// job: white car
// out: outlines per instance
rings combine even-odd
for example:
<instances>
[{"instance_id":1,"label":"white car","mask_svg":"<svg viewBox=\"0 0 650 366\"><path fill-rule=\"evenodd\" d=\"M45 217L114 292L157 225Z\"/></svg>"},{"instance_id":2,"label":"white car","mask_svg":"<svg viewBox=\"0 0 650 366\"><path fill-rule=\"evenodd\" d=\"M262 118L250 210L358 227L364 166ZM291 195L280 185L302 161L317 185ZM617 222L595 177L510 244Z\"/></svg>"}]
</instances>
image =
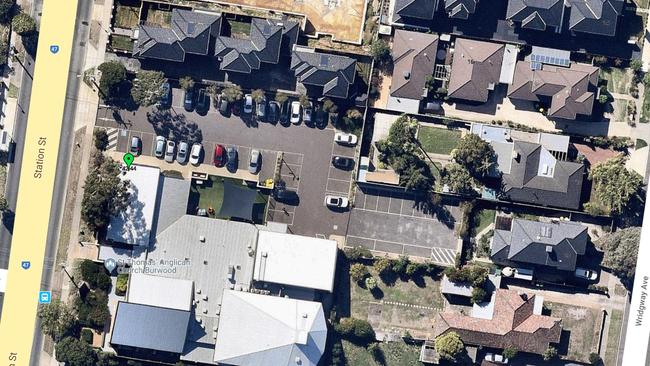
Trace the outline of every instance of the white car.
<instances>
[{"instance_id":1,"label":"white car","mask_svg":"<svg viewBox=\"0 0 650 366\"><path fill-rule=\"evenodd\" d=\"M300 122L301 106L299 102L294 100L291 104L290 115L290 122L294 124L299 124Z\"/></svg>"},{"instance_id":2,"label":"white car","mask_svg":"<svg viewBox=\"0 0 650 366\"><path fill-rule=\"evenodd\" d=\"M175 154L176 145L174 141L168 140L166 146L165 155L164 160L169 163L173 162Z\"/></svg>"},{"instance_id":3,"label":"white car","mask_svg":"<svg viewBox=\"0 0 650 366\"><path fill-rule=\"evenodd\" d=\"M246 114L251 114L253 109L253 102L252 95L250 94L246 94L244 98L244 103L243 112Z\"/></svg>"},{"instance_id":4,"label":"white car","mask_svg":"<svg viewBox=\"0 0 650 366\"><path fill-rule=\"evenodd\" d=\"M251 174L256 174L259 172L260 164L260 160L261 154L259 150L255 149L251 150L249 165L248 169Z\"/></svg>"},{"instance_id":5,"label":"white car","mask_svg":"<svg viewBox=\"0 0 650 366\"><path fill-rule=\"evenodd\" d=\"M164 154L165 150L166 139L162 136L158 136L156 137L155 150L155 156L158 158L162 158Z\"/></svg>"},{"instance_id":6,"label":"white car","mask_svg":"<svg viewBox=\"0 0 650 366\"><path fill-rule=\"evenodd\" d=\"M504 364L508 364L509 360L502 355L500 354L487 353L485 357L485 361L490 361L494 363Z\"/></svg>"},{"instance_id":7,"label":"white car","mask_svg":"<svg viewBox=\"0 0 650 366\"><path fill-rule=\"evenodd\" d=\"M356 135L348 133L341 132L337 132L335 135L335 142L343 145L354 146L357 144L358 139Z\"/></svg>"},{"instance_id":8,"label":"white car","mask_svg":"<svg viewBox=\"0 0 650 366\"><path fill-rule=\"evenodd\" d=\"M324 202L326 206L336 208L347 208L349 204L349 201L347 197L330 195L325 196L325 202Z\"/></svg>"},{"instance_id":9,"label":"white car","mask_svg":"<svg viewBox=\"0 0 650 366\"><path fill-rule=\"evenodd\" d=\"M196 143L192 146L189 160L192 165L199 165L200 159L202 152L202 146L200 143Z\"/></svg>"},{"instance_id":10,"label":"white car","mask_svg":"<svg viewBox=\"0 0 650 366\"><path fill-rule=\"evenodd\" d=\"M581 268L576 268L575 272L574 273L575 277L587 280L596 280L597 278L597 272L592 270Z\"/></svg>"},{"instance_id":11,"label":"white car","mask_svg":"<svg viewBox=\"0 0 650 366\"><path fill-rule=\"evenodd\" d=\"M187 142L183 141L181 141L178 146L177 162L181 164L185 164L187 162L189 150L189 146Z\"/></svg>"}]
</instances>

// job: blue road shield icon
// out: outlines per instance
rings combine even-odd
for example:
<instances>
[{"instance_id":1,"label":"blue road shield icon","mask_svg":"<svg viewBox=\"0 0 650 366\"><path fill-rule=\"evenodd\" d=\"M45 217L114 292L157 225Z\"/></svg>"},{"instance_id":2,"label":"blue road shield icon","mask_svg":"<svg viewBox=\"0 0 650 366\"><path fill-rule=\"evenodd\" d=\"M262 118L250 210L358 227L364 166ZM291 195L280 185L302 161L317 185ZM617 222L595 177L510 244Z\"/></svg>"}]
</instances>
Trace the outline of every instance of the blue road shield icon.
<instances>
[{"instance_id":1,"label":"blue road shield icon","mask_svg":"<svg viewBox=\"0 0 650 366\"><path fill-rule=\"evenodd\" d=\"M22 261L21 263L21 267L26 270L30 268L31 264L30 261Z\"/></svg>"},{"instance_id":2,"label":"blue road shield icon","mask_svg":"<svg viewBox=\"0 0 650 366\"><path fill-rule=\"evenodd\" d=\"M54 54L56 54L59 50L59 46L57 45L51 45L50 47L50 51Z\"/></svg>"},{"instance_id":3,"label":"blue road shield icon","mask_svg":"<svg viewBox=\"0 0 650 366\"><path fill-rule=\"evenodd\" d=\"M51 292L49 291L40 291L39 294L39 303L42 304L49 304L51 301Z\"/></svg>"}]
</instances>

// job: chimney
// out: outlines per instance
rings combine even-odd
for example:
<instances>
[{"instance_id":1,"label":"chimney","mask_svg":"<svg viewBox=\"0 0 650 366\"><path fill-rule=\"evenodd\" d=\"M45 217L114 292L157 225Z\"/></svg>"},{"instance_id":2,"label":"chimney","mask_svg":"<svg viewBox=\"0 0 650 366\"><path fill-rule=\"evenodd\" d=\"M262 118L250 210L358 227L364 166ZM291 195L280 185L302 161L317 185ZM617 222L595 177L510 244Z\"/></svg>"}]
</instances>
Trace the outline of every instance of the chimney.
<instances>
[{"instance_id":1,"label":"chimney","mask_svg":"<svg viewBox=\"0 0 650 366\"><path fill-rule=\"evenodd\" d=\"M410 73L409 71L405 71L403 74L404 78L407 80L411 79L410 78Z\"/></svg>"}]
</instances>

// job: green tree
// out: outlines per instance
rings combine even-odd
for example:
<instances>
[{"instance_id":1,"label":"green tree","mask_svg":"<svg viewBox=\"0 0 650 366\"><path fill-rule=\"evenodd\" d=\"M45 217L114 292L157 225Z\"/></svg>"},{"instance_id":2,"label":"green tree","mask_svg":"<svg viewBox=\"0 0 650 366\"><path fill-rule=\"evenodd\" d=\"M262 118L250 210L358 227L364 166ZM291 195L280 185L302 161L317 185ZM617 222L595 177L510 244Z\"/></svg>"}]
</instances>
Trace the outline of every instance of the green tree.
<instances>
[{"instance_id":1,"label":"green tree","mask_svg":"<svg viewBox=\"0 0 650 366\"><path fill-rule=\"evenodd\" d=\"M397 260L393 262L393 269L397 274L401 275L405 275L406 273L407 268L410 263L410 261L408 257L404 255L401 255Z\"/></svg>"},{"instance_id":2,"label":"green tree","mask_svg":"<svg viewBox=\"0 0 650 366\"><path fill-rule=\"evenodd\" d=\"M650 86L650 73L646 73L643 77L642 81L645 86Z\"/></svg>"},{"instance_id":3,"label":"green tree","mask_svg":"<svg viewBox=\"0 0 650 366\"><path fill-rule=\"evenodd\" d=\"M110 318L110 312L108 306L108 298L105 292L98 290L90 292L86 295L85 299L78 297L75 299L74 306L77 312L80 324L84 326L99 330L103 329L106 323Z\"/></svg>"},{"instance_id":4,"label":"green tree","mask_svg":"<svg viewBox=\"0 0 650 366\"><path fill-rule=\"evenodd\" d=\"M194 88L195 84L195 82L192 77L188 76L186 76L179 79L179 84L181 88L182 89L186 91L187 91Z\"/></svg>"},{"instance_id":5,"label":"green tree","mask_svg":"<svg viewBox=\"0 0 650 366\"><path fill-rule=\"evenodd\" d=\"M310 106L310 102L309 97L305 94L300 94L299 97L299 101L300 105L304 108L308 108Z\"/></svg>"},{"instance_id":6,"label":"green tree","mask_svg":"<svg viewBox=\"0 0 650 366\"><path fill-rule=\"evenodd\" d=\"M589 176L594 187L595 196L599 203L603 205L610 212L614 214L620 214L626 207L633 197L638 196L643 183L643 179L638 173L628 170L625 165L626 158L622 155L618 156L596 165L591 169Z\"/></svg>"},{"instance_id":7,"label":"green tree","mask_svg":"<svg viewBox=\"0 0 650 366\"><path fill-rule=\"evenodd\" d=\"M508 359L512 359L515 358L518 353L518 349L513 346L507 346L503 351L503 356Z\"/></svg>"},{"instance_id":8,"label":"green tree","mask_svg":"<svg viewBox=\"0 0 650 366\"><path fill-rule=\"evenodd\" d=\"M351 265L349 270L350 278L356 282L360 282L368 275L368 271L365 265L359 263L355 263Z\"/></svg>"},{"instance_id":9,"label":"green tree","mask_svg":"<svg viewBox=\"0 0 650 366\"><path fill-rule=\"evenodd\" d=\"M223 98L229 102L234 102L242 99L243 95L242 91L240 86L236 84L230 84L223 89L222 94L222 98Z\"/></svg>"},{"instance_id":10,"label":"green tree","mask_svg":"<svg viewBox=\"0 0 650 366\"><path fill-rule=\"evenodd\" d=\"M589 363L592 365L600 365L602 361L602 360L599 354L597 353L595 353L591 352L589 356Z\"/></svg>"},{"instance_id":11,"label":"green tree","mask_svg":"<svg viewBox=\"0 0 650 366\"><path fill-rule=\"evenodd\" d=\"M111 280L109 274L104 266L91 260L87 259L84 259L79 262L77 268L79 273L84 281L93 289L100 289L104 291L108 291L111 286Z\"/></svg>"},{"instance_id":12,"label":"green tree","mask_svg":"<svg viewBox=\"0 0 650 366\"><path fill-rule=\"evenodd\" d=\"M455 361L458 356L463 352L464 348L464 344L458 334L452 331L439 336L435 339L434 344L435 349L439 356L446 360Z\"/></svg>"},{"instance_id":13,"label":"green tree","mask_svg":"<svg viewBox=\"0 0 650 366\"><path fill-rule=\"evenodd\" d=\"M370 52L375 62L382 64L389 62L391 58L391 52L390 47L388 43L382 39L377 40L373 41L370 47Z\"/></svg>"},{"instance_id":14,"label":"green tree","mask_svg":"<svg viewBox=\"0 0 650 366\"><path fill-rule=\"evenodd\" d=\"M358 109L354 108L351 108L346 111L346 117L354 121L360 121L363 117L363 115Z\"/></svg>"},{"instance_id":15,"label":"green tree","mask_svg":"<svg viewBox=\"0 0 650 366\"><path fill-rule=\"evenodd\" d=\"M69 366L95 366L97 359L97 355L90 345L74 337L66 337L56 344L55 351L57 361L62 362Z\"/></svg>"},{"instance_id":16,"label":"green tree","mask_svg":"<svg viewBox=\"0 0 650 366\"><path fill-rule=\"evenodd\" d=\"M596 243L604 253L602 266L610 269L619 277L625 279L630 279L634 278L636 267L638 250L640 242L641 227L630 227L607 234Z\"/></svg>"},{"instance_id":17,"label":"green tree","mask_svg":"<svg viewBox=\"0 0 650 366\"><path fill-rule=\"evenodd\" d=\"M367 289L372 291L373 290L377 288L377 282L374 277L367 277L365 280L365 285Z\"/></svg>"},{"instance_id":18,"label":"green tree","mask_svg":"<svg viewBox=\"0 0 650 366\"><path fill-rule=\"evenodd\" d=\"M39 305L37 315L40 319L40 326L43 333L51 337L55 342L61 340L62 338L71 334L76 325L76 317L72 308L58 299L54 299L51 303Z\"/></svg>"},{"instance_id":19,"label":"green tree","mask_svg":"<svg viewBox=\"0 0 650 366\"><path fill-rule=\"evenodd\" d=\"M381 258L376 259L374 263L373 262L373 267L381 277L387 274L392 271L392 265L391 260L385 257L381 257Z\"/></svg>"},{"instance_id":20,"label":"green tree","mask_svg":"<svg viewBox=\"0 0 650 366\"><path fill-rule=\"evenodd\" d=\"M119 366L120 364L112 353L104 352L99 351L97 354L98 359L97 362L97 366Z\"/></svg>"},{"instance_id":21,"label":"green tree","mask_svg":"<svg viewBox=\"0 0 650 366\"><path fill-rule=\"evenodd\" d=\"M357 246L355 247L349 248L345 248L344 251L346 258L351 261L356 261L362 258L372 259L373 257L372 253L366 248L362 246Z\"/></svg>"},{"instance_id":22,"label":"green tree","mask_svg":"<svg viewBox=\"0 0 650 366\"><path fill-rule=\"evenodd\" d=\"M109 138L107 133L105 129L101 128L94 130L94 144L97 149L101 151L105 151L108 146L109 142Z\"/></svg>"},{"instance_id":23,"label":"green tree","mask_svg":"<svg viewBox=\"0 0 650 366\"><path fill-rule=\"evenodd\" d=\"M455 162L464 166L475 178L482 178L487 174L496 160L495 152L490 144L474 134L466 134L460 141L456 149L452 150L452 156Z\"/></svg>"},{"instance_id":24,"label":"green tree","mask_svg":"<svg viewBox=\"0 0 650 366\"><path fill-rule=\"evenodd\" d=\"M481 287L474 287L472 290L472 294L470 300L472 304L478 304L483 302L486 300L487 292Z\"/></svg>"},{"instance_id":25,"label":"green tree","mask_svg":"<svg viewBox=\"0 0 650 366\"><path fill-rule=\"evenodd\" d=\"M363 342L367 344L375 340L375 333L370 323L365 320L354 318L342 318L338 324L336 324L334 328L342 337L352 339L356 341Z\"/></svg>"},{"instance_id":26,"label":"green tree","mask_svg":"<svg viewBox=\"0 0 650 366\"><path fill-rule=\"evenodd\" d=\"M99 86L100 91L103 97L108 101L116 99L119 97L119 87L127 80L127 74L125 66L118 61L107 61L98 66L98 70L101 71L101 76Z\"/></svg>"},{"instance_id":27,"label":"green tree","mask_svg":"<svg viewBox=\"0 0 650 366\"><path fill-rule=\"evenodd\" d=\"M275 101L282 105L288 100L288 95L282 92L277 92L275 95Z\"/></svg>"},{"instance_id":28,"label":"green tree","mask_svg":"<svg viewBox=\"0 0 650 366\"><path fill-rule=\"evenodd\" d=\"M325 112L330 113L335 113L338 111L338 107L331 99L327 98L326 97L323 101L323 105L322 107Z\"/></svg>"},{"instance_id":29,"label":"green tree","mask_svg":"<svg viewBox=\"0 0 650 366\"><path fill-rule=\"evenodd\" d=\"M629 65L631 69L635 72L640 72L642 69L643 65L643 61L640 59L635 59L631 60Z\"/></svg>"},{"instance_id":30,"label":"green tree","mask_svg":"<svg viewBox=\"0 0 650 366\"><path fill-rule=\"evenodd\" d=\"M36 32L37 26L35 21L29 14L21 13L17 15L12 19L12 30L21 36L27 36L32 34Z\"/></svg>"},{"instance_id":31,"label":"green tree","mask_svg":"<svg viewBox=\"0 0 650 366\"><path fill-rule=\"evenodd\" d=\"M554 347L550 346L544 352L542 356L545 361L548 361L557 357L557 351Z\"/></svg>"},{"instance_id":32,"label":"green tree","mask_svg":"<svg viewBox=\"0 0 650 366\"><path fill-rule=\"evenodd\" d=\"M411 262L412 263L408 263L405 270L405 274L410 277L411 277L417 274L417 273L420 269L421 268L419 264Z\"/></svg>"},{"instance_id":33,"label":"green tree","mask_svg":"<svg viewBox=\"0 0 650 366\"><path fill-rule=\"evenodd\" d=\"M0 22L3 23L7 23L10 19L13 14L15 4L15 0L0 0Z\"/></svg>"},{"instance_id":34,"label":"green tree","mask_svg":"<svg viewBox=\"0 0 650 366\"><path fill-rule=\"evenodd\" d=\"M3 194L0 194L0 213L4 213L8 211L9 210L9 206L8 202L6 198Z\"/></svg>"},{"instance_id":35,"label":"green tree","mask_svg":"<svg viewBox=\"0 0 650 366\"><path fill-rule=\"evenodd\" d=\"M110 158L104 158L100 165L92 168L86 178L84 188L84 193L82 201L81 214L83 219L91 230L96 231L106 227L110 221L111 217L124 210L127 206L129 197L128 189L130 182L120 180L120 168L118 164Z\"/></svg>"},{"instance_id":36,"label":"green tree","mask_svg":"<svg viewBox=\"0 0 650 366\"><path fill-rule=\"evenodd\" d=\"M140 71L137 75L137 77L134 81L131 90L131 95L136 103L141 106L150 106L159 102L164 94L163 84L167 81L162 71Z\"/></svg>"},{"instance_id":37,"label":"green tree","mask_svg":"<svg viewBox=\"0 0 650 366\"><path fill-rule=\"evenodd\" d=\"M253 99L256 103L260 103L264 100L265 96L265 94L264 90L260 89L256 89L251 92L251 95Z\"/></svg>"},{"instance_id":38,"label":"green tree","mask_svg":"<svg viewBox=\"0 0 650 366\"><path fill-rule=\"evenodd\" d=\"M610 99L608 94L600 94L598 100L600 104L606 104Z\"/></svg>"},{"instance_id":39,"label":"green tree","mask_svg":"<svg viewBox=\"0 0 650 366\"><path fill-rule=\"evenodd\" d=\"M451 191L460 194L475 194L476 192L473 187L473 178L468 170L463 166L457 163L452 163L444 166L442 177L442 182L448 186Z\"/></svg>"}]
</instances>

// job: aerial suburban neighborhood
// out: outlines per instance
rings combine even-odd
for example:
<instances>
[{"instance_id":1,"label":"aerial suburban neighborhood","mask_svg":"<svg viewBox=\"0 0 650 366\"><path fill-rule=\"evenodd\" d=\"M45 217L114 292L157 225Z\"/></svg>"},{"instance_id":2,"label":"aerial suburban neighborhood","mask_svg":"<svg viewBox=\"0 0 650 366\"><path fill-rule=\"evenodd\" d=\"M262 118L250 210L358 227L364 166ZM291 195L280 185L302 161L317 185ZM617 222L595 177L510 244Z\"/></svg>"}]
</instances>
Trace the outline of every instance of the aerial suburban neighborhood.
<instances>
[{"instance_id":1,"label":"aerial suburban neighborhood","mask_svg":"<svg viewBox=\"0 0 650 366\"><path fill-rule=\"evenodd\" d=\"M33 351L43 365L411 366L416 365L622 365L626 326L636 315L630 308L650 165L650 54L647 0L93 0L79 9L70 76L66 104L75 106L64 121L70 132L63 137L73 158L61 161L64 177L55 240L45 264L53 299L38 307L39 332ZM0 40L0 52L5 66L0 146L3 224L0 241L10 240L22 147L24 104L28 102L42 0L0 0ZM9 251L0 246L0 289Z\"/></svg>"}]
</instances>

